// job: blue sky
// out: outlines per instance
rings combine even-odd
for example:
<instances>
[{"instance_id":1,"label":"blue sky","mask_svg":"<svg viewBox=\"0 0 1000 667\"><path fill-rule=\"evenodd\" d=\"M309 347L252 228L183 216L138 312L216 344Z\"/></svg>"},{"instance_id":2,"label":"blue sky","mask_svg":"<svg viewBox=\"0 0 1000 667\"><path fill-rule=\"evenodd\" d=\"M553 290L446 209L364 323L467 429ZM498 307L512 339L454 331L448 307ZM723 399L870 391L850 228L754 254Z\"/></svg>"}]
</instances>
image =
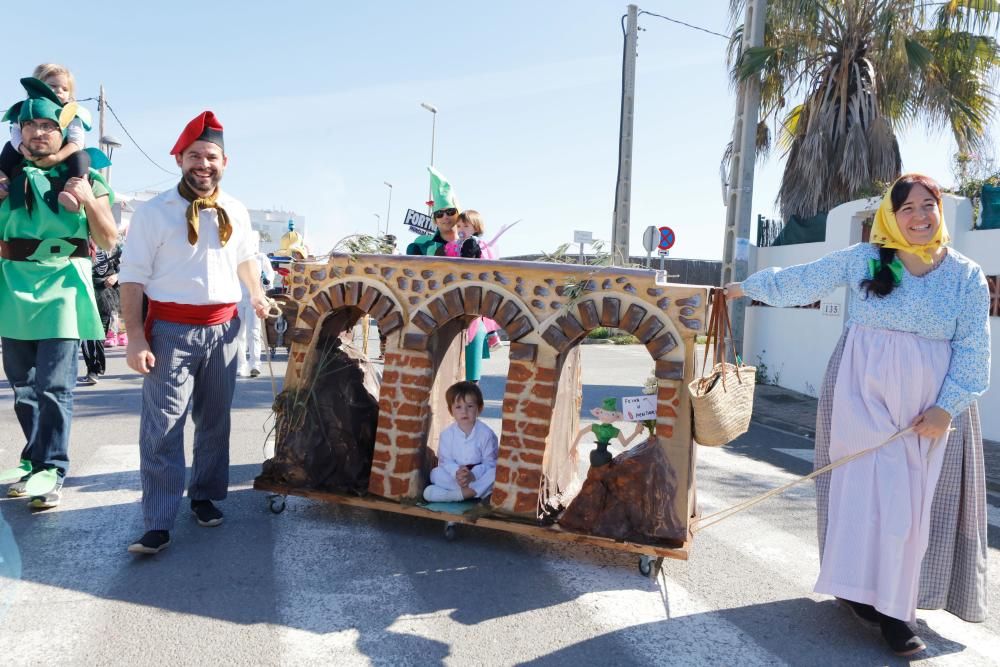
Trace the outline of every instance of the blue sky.
<instances>
[{"instance_id":1,"label":"blue sky","mask_svg":"<svg viewBox=\"0 0 1000 667\"><path fill-rule=\"evenodd\" d=\"M582 229L609 240L616 173L622 40L620 22L626 3L612 0L363 2L160 2L105 2L90 17L78 17L79 4L58 0L44 5L49 25L43 35L36 14L24 29L6 29L0 104L16 101L22 94L17 80L45 60L63 63L76 73L79 98L93 97L103 82L108 100L137 142L162 166L175 171L169 151L185 122L205 108L213 109L224 123L230 163L222 185L252 208L280 207L306 216L312 250L323 253L347 233L376 231L376 212L385 224L389 180L393 185L391 230L406 241L411 235L401 224L406 208L425 210L432 115L419 106L424 100L438 107L435 165L452 180L463 205L484 214L488 235L503 224L524 219L499 242L502 255L552 250ZM643 228L670 224L678 238L672 257L720 258L724 217L718 171L721 153L730 136L734 97L726 76L725 40L650 17L640 19L631 236L631 252L640 255ZM170 187L176 178L146 161L110 115L106 131L126 144L114 153L113 184L119 192ZM902 135L904 169L925 171L950 185L953 143L947 134L915 130ZM639 7L727 33L727 0L650 0ZM781 163L775 159L759 165L753 212L773 216ZM97 128L87 139L96 146Z\"/></svg>"}]
</instances>

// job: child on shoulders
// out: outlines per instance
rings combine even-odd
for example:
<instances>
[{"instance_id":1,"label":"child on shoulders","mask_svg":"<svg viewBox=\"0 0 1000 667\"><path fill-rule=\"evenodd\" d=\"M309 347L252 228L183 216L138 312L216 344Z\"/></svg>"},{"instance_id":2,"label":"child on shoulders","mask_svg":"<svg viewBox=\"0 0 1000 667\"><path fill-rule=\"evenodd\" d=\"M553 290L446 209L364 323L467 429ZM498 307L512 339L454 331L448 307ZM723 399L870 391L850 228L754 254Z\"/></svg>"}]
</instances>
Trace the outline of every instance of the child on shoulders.
<instances>
[{"instance_id":1,"label":"child on shoulders","mask_svg":"<svg viewBox=\"0 0 1000 667\"><path fill-rule=\"evenodd\" d=\"M62 162L66 168L63 180L87 177L91 163L90 154L84 150L87 126L79 115L75 115L65 128L63 145L57 153L36 160L22 140L20 124L14 118L11 128L11 139L0 152L0 183L9 188L8 183L21 174L26 160L31 160L34 166L47 170ZM75 80L68 68L55 64L42 64L35 68L32 76L46 85L64 108L75 101ZM80 210L80 203L71 192L63 190L58 193L58 201L66 210L74 213ZM86 112L80 109L77 114Z\"/></svg>"},{"instance_id":2,"label":"child on shoulders","mask_svg":"<svg viewBox=\"0 0 1000 667\"><path fill-rule=\"evenodd\" d=\"M430 472L430 484L424 489L424 499L429 502L453 502L476 498L484 498L491 494L494 485L498 452L498 438L491 429L478 419L484 406L482 391L474 382L462 381L447 388L446 394L449 410L455 421L441 433L437 455L439 464Z\"/></svg>"}]
</instances>

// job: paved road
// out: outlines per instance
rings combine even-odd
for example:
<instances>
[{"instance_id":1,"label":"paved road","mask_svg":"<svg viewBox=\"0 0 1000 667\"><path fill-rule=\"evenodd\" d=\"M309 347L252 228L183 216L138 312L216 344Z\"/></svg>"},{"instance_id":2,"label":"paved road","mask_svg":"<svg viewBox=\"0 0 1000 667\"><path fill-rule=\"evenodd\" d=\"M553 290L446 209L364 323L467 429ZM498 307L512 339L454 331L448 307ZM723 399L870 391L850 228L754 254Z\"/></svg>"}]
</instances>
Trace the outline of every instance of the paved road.
<instances>
[{"instance_id":1,"label":"paved road","mask_svg":"<svg viewBox=\"0 0 1000 667\"><path fill-rule=\"evenodd\" d=\"M112 351L110 375L96 387L79 389L72 442L73 468L60 509L32 515L20 500L0 501L0 635L5 664L139 665L480 664L606 665L611 664L837 664L870 665L893 663L875 634L858 626L828 599L810 593L817 570L813 489L807 484L697 535L689 562L667 561L657 580L640 577L632 555L558 544L468 527L454 544L444 541L440 523L290 498L285 514L271 515L262 496L250 488L265 451L271 390L268 379L240 380L234 425L231 495L224 505L226 524L216 529L199 528L188 514L180 516L171 548L156 557L139 559L125 553L126 544L141 533L137 439L138 379L126 370L120 349ZM699 450L699 500L707 513L802 475L810 469L811 442L756 424L748 435L728 448ZM969 625L943 612L918 612L920 631L931 647L923 665L987 665L1000 659L1000 613L984 624ZM588 409L606 395L630 395L641 385L652 365L642 347L584 347L584 406ZM0 462L15 460L19 443L8 387L0 390ZM1000 600L1000 498L990 497L991 600ZM506 360L504 353L487 363L487 416L496 425Z\"/></svg>"}]
</instances>

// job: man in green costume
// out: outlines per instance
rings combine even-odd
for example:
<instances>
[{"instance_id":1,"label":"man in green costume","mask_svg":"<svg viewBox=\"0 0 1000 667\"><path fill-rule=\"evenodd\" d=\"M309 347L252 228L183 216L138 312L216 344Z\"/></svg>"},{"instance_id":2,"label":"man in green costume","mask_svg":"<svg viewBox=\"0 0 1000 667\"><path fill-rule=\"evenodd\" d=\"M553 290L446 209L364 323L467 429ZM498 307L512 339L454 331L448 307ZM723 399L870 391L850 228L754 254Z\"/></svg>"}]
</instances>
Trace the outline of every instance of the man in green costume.
<instances>
[{"instance_id":1,"label":"man in green costume","mask_svg":"<svg viewBox=\"0 0 1000 667\"><path fill-rule=\"evenodd\" d=\"M26 441L18 467L0 471L0 481L16 480L8 489L8 496L30 496L33 508L50 508L59 504L63 480L68 470L68 445L80 339L103 338L103 330L93 294L88 234L100 247L111 250L117 240L117 230L111 211L111 190L97 172L92 169L89 178L70 178L64 186L82 205L77 213L68 212L56 202L66 170L60 163L47 170L34 166L34 161L56 154L63 145L65 129L69 121L52 89L36 79L21 79L29 98L13 106L5 117L20 123L24 143L31 155L22 174L10 183L9 194L0 206L0 329L3 367L14 394L14 409Z\"/></svg>"},{"instance_id":2,"label":"man in green costume","mask_svg":"<svg viewBox=\"0 0 1000 667\"><path fill-rule=\"evenodd\" d=\"M444 256L444 246L457 238L455 227L461 209L456 195L449 181L433 167L428 167L431 177L431 186L433 201L433 219L438 230L432 235L423 235L418 237L406 247L406 255Z\"/></svg>"}]
</instances>

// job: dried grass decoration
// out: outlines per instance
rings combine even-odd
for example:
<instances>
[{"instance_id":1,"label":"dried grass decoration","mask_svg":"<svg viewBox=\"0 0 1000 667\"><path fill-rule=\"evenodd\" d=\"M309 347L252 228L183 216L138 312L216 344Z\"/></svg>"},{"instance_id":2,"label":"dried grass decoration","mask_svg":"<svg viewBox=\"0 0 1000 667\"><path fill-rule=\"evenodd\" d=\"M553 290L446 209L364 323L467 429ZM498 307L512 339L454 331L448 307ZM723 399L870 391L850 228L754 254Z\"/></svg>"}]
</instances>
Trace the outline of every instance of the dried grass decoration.
<instances>
[{"instance_id":1,"label":"dried grass decoration","mask_svg":"<svg viewBox=\"0 0 1000 667\"><path fill-rule=\"evenodd\" d=\"M700 445L719 446L727 444L748 430L752 412L756 368L744 364L736 353L725 296L721 288L712 288L712 307L703 363L702 376L689 384L694 420L694 438ZM726 362L725 338L728 333L735 364ZM708 352L714 346L715 363L710 373L706 374Z\"/></svg>"}]
</instances>

